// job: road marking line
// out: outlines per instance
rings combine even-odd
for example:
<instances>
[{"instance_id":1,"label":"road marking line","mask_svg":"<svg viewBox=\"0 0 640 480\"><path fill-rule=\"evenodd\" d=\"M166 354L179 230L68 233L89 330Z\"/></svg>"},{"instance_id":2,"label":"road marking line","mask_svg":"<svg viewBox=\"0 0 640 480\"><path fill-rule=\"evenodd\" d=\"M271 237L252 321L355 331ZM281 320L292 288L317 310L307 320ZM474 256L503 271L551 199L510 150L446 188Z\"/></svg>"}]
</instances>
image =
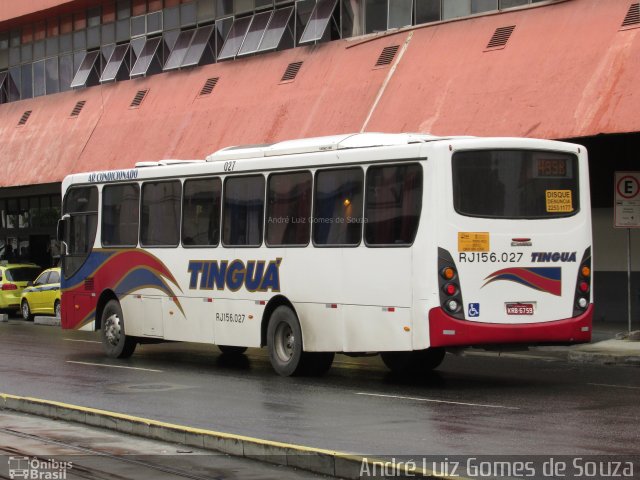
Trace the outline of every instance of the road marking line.
<instances>
[{"instance_id":1,"label":"road marking line","mask_svg":"<svg viewBox=\"0 0 640 480\"><path fill-rule=\"evenodd\" d=\"M155 372L161 373L164 371L160 370L143 368L135 367L124 366L105 364L85 362L75 361L68 361L65 363L70 363L77 364L93 366L105 367L114 368L128 369L144 371Z\"/></svg>"},{"instance_id":2,"label":"road marking line","mask_svg":"<svg viewBox=\"0 0 640 480\"><path fill-rule=\"evenodd\" d=\"M514 407L498 405L485 404L481 404L462 402L450 401L434 399L430 399L417 397L412 397L391 395L360 392L356 392L355 395L361 395L378 397L400 399L426 402L439 403L458 405L470 406L474 406L488 408L495 408L515 410L519 410L519 407Z\"/></svg>"},{"instance_id":3,"label":"road marking line","mask_svg":"<svg viewBox=\"0 0 640 480\"><path fill-rule=\"evenodd\" d=\"M620 385L606 384L592 383L588 383L588 385L596 386L611 387L617 388L634 389L640 390L640 386L630 386Z\"/></svg>"},{"instance_id":4,"label":"road marking line","mask_svg":"<svg viewBox=\"0 0 640 480\"><path fill-rule=\"evenodd\" d=\"M77 342L90 343L97 343L99 344L103 342L98 341L87 340L75 339L65 338L62 340L69 341Z\"/></svg>"}]
</instances>

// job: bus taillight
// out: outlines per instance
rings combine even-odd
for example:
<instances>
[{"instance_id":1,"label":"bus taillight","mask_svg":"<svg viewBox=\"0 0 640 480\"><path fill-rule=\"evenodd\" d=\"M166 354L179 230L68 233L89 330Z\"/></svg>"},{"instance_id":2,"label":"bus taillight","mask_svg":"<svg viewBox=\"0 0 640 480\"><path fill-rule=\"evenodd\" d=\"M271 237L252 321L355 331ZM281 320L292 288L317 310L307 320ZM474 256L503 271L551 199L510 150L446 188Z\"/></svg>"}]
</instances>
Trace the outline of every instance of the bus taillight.
<instances>
[{"instance_id":1,"label":"bus taillight","mask_svg":"<svg viewBox=\"0 0 640 480\"><path fill-rule=\"evenodd\" d=\"M457 291L457 289L455 285L451 283L450 283L446 285L445 286L445 293L449 296L454 296Z\"/></svg>"},{"instance_id":2,"label":"bus taillight","mask_svg":"<svg viewBox=\"0 0 640 480\"><path fill-rule=\"evenodd\" d=\"M442 277L446 280L452 280L456 273L454 268L450 267L445 267L441 272Z\"/></svg>"},{"instance_id":3,"label":"bus taillight","mask_svg":"<svg viewBox=\"0 0 640 480\"><path fill-rule=\"evenodd\" d=\"M456 318L464 319L463 306L460 284L457 270L451 254L446 249L438 248L438 270L440 273L439 277L440 297L440 303L442 308L450 315Z\"/></svg>"},{"instance_id":4,"label":"bus taillight","mask_svg":"<svg viewBox=\"0 0 640 480\"><path fill-rule=\"evenodd\" d=\"M578 270L578 277L576 283L576 291L575 295L573 316L581 315L588 308L590 301L589 301L591 286L591 258L590 247L586 249Z\"/></svg>"}]
</instances>

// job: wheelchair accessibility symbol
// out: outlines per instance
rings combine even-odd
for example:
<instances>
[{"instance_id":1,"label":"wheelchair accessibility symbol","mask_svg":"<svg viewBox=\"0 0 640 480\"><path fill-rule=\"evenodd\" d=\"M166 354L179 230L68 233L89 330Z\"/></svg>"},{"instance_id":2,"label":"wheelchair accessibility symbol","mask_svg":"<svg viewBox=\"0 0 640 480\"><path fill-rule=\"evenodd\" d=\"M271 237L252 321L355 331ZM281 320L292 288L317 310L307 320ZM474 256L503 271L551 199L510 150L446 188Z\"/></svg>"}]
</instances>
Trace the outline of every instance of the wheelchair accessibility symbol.
<instances>
[{"instance_id":1,"label":"wheelchair accessibility symbol","mask_svg":"<svg viewBox=\"0 0 640 480\"><path fill-rule=\"evenodd\" d=\"M479 317L480 313L480 304L478 303L470 303L468 307L468 316L471 317Z\"/></svg>"}]
</instances>

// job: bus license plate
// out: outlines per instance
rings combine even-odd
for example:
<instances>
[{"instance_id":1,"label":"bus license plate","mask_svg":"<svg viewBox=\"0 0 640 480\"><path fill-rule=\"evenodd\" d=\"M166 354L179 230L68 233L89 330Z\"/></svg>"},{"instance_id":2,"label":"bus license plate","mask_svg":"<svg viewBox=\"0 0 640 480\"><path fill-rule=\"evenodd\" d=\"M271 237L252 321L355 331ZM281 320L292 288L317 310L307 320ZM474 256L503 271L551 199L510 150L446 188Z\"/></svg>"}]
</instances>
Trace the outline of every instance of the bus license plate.
<instances>
[{"instance_id":1,"label":"bus license plate","mask_svg":"<svg viewBox=\"0 0 640 480\"><path fill-rule=\"evenodd\" d=\"M506 311L507 315L534 315L534 303L506 303Z\"/></svg>"}]
</instances>

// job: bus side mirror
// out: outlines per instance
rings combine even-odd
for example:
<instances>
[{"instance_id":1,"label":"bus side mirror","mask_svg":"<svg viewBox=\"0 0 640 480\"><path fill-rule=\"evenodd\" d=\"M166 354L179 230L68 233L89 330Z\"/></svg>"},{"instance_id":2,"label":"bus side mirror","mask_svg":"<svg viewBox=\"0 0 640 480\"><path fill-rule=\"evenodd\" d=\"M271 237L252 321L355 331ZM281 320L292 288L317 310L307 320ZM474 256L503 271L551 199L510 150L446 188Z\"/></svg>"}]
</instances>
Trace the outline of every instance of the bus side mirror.
<instances>
[{"instance_id":1,"label":"bus side mirror","mask_svg":"<svg viewBox=\"0 0 640 480\"><path fill-rule=\"evenodd\" d=\"M62 251L62 255L68 255L68 244L66 240L68 238L70 215L65 213L62 218L58 220L57 227L57 240L61 243Z\"/></svg>"}]
</instances>

